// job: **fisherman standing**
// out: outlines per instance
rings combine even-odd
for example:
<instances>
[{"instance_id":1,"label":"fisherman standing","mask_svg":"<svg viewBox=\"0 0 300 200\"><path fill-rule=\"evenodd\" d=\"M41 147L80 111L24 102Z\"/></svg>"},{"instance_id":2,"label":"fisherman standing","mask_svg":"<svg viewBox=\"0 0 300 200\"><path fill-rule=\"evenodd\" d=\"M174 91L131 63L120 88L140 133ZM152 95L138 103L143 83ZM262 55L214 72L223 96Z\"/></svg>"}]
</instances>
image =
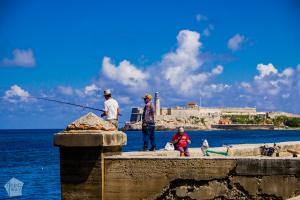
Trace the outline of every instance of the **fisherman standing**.
<instances>
[{"instance_id":1,"label":"fisherman standing","mask_svg":"<svg viewBox=\"0 0 300 200\"><path fill-rule=\"evenodd\" d=\"M118 128L118 118L120 111L120 109L118 103L115 99L112 98L112 94L110 90L108 89L106 90L104 90L104 96L105 100L104 105L104 111L101 115L101 117L106 117L107 122L108 121Z\"/></svg>"},{"instance_id":2,"label":"fisherman standing","mask_svg":"<svg viewBox=\"0 0 300 200\"><path fill-rule=\"evenodd\" d=\"M143 97L145 105L143 110L142 121L142 125L143 139L144 145L143 150L146 151L148 150L148 146L149 140L150 139L151 146L150 151L155 151L156 147L155 140L155 129L154 112L154 108L152 103L151 102L152 96L149 94L147 94Z\"/></svg>"}]
</instances>

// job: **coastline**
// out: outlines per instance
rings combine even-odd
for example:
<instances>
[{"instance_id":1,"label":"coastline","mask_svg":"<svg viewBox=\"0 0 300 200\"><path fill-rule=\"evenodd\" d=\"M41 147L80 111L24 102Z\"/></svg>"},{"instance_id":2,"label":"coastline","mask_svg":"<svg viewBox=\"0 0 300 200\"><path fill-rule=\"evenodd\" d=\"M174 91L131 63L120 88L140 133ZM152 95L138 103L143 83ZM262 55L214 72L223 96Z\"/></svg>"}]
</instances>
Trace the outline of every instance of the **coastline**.
<instances>
[{"instance_id":1,"label":"coastline","mask_svg":"<svg viewBox=\"0 0 300 200\"><path fill-rule=\"evenodd\" d=\"M236 128L238 127L232 128L193 128L185 127L183 128L187 131L220 131L237 130L243 130L247 131L252 130L263 130L276 131L287 130L285 131L294 130L300 130L300 127L278 127L274 126L271 130L270 128L265 128L253 125L253 127L249 128ZM171 128L163 127L156 127L155 131L174 131L178 128L177 127ZM127 128L127 129L124 127L119 130L124 131L142 131L142 129L140 128Z\"/></svg>"},{"instance_id":2,"label":"coastline","mask_svg":"<svg viewBox=\"0 0 300 200\"><path fill-rule=\"evenodd\" d=\"M300 131L300 128L280 128L276 127L273 129L220 129L216 128L202 129L193 129L185 128L186 131L236 131L255 131L259 130L270 131ZM141 128L137 129L126 129L122 128L119 130L124 131L142 131L142 129ZM175 128L171 129L167 128L163 129L155 129L155 131L174 131L177 129Z\"/></svg>"}]
</instances>

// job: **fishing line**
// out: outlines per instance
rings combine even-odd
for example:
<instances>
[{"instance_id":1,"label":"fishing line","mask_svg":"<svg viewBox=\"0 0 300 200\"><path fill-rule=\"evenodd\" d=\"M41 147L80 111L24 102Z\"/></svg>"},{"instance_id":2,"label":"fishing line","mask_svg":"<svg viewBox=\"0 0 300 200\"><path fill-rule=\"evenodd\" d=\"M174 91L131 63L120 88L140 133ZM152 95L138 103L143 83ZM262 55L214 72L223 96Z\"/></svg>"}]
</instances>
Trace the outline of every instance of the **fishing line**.
<instances>
[{"instance_id":1,"label":"fishing line","mask_svg":"<svg viewBox=\"0 0 300 200\"><path fill-rule=\"evenodd\" d=\"M46 98L42 97L38 97L30 96L27 98L33 98L35 99L48 101L53 102L64 104L73 106L80 107L86 109L94 110L102 112L106 112L102 109L95 108L88 106L86 106L82 105L69 102L59 100Z\"/></svg>"},{"instance_id":2,"label":"fishing line","mask_svg":"<svg viewBox=\"0 0 300 200\"><path fill-rule=\"evenodd\" d=\"M25 98L31 98L35 99L48 101L53 102L59 103L62 104L69 105L82 108L84 109L88 109L102 112L105 112L105 110L101 109L88 106L86 106L82 105L69 102L53 99L41 97L29 96ZM121 116L121 114L118 115Z\"/></svg>"}]
</instances>

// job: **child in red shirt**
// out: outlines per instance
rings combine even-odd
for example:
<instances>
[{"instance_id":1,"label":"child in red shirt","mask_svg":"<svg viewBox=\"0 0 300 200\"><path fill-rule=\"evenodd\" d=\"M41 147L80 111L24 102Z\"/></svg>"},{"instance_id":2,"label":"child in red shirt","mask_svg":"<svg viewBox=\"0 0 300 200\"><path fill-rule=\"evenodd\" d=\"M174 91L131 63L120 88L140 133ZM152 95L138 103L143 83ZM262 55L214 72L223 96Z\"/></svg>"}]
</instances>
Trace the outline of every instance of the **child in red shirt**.
<instances>
[{"instance_id":1,"label":"child in red shirt","mask_svg":"<svg viewBox=\"0 0 300 200\"><path fill-rule=\"evenodd\" d=\"M190 156L189 151L187 146L187 142L189 145L191 142L187 134L185 133L183 128L181 126L178 130L178 131L173 137L171 143L173 143L175 147L175 149L180 151L180 156Z\"/></svg>"}]
</instances>

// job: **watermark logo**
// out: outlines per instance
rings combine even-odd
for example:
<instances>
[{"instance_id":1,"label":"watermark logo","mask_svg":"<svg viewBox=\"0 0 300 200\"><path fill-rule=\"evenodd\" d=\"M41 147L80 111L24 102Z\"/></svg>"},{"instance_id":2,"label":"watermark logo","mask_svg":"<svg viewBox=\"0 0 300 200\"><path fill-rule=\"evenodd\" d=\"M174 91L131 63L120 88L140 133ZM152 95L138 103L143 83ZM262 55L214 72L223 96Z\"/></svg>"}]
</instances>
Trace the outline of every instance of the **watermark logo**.
<instances>
[{"instance_id":1,"label":"watermark logo","mask_svg":"<svg viewBox=\"0 0 300 200\"><path fill-rule=\"evenodd\" d=\"M6 190L9 197L23 196L22 195L22 188L24 184L23 182L13 177L13 178L10 179L4 186Z\"/></svg>"}]
</instances>

